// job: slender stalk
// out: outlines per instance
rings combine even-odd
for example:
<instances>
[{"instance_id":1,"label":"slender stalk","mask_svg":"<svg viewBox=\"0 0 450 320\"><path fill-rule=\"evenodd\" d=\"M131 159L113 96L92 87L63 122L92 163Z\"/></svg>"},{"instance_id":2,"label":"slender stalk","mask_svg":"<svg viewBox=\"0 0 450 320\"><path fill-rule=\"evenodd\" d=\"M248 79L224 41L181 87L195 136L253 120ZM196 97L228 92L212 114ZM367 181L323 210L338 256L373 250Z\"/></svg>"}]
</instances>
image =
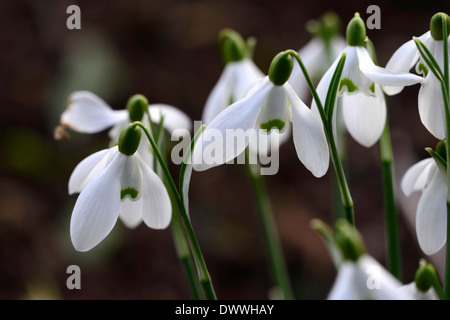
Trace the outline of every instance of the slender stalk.
<instances>
[{"instance_id":1,"label":"slender stalk","mask_svg":"<svg viewBox=\"0 0 450 320\"><path fill-rule=\"evenodd\" d=\"M342 163L340 159L332 129L332 118L327 118L327 113L332 115L333 113L329 110L333 108L336 96L336 91L333 94L333 90L329 90L334 97L333 99L327 97L327 101L329 101L329 105L324 108L310 77L302 61L295 50L291 50L285 51L295 57L299 64L307 82L310 90L319 112L322 121L324 125L324 129L330 151L331 157L335 170L341 194L341 201L345 211L346 218L350 223L354 224L354 207L353 202L343 168ZM339 64L336 70L341 74L345 59L345 55L343 55ZM339 73L338 79L340 79L340 75ZM338 90L336 86L335 90ZM336 71L335 74L337 76Z\"/></svg>"},{"instance_id":2,"label":"slender stalk","mask_svg":"<svg viewBox=\"0 0 450 320\"><path fill-rule=\"evenodd\" d=\"M287 269L285 264L285 260L282 249L268 196L264 182L258 170L259 169L259 165L249 163L248 158L248 148L246 151L246 170L253 189L254 194L258 209L259 217L262 227L265 244L268 251L268 258L271 272L275 282L283 295L283 300L293 300L293 294Z\"/></svg>"},{"instance_id":3,"label":"slender stalk","mask_svg":"<svg viewBox=\"0 0 450 320\"><path fill-rule=\"evenodd\" d=\"M442 91L445 109L446 129L446 140L447 148L446 146L447 164L447 205L446 203L447 211L447 234L446 257L445 272L444 291L447 297L450 298L450 246L448 243L448 239L450 235L450 164L450 148L449 144L450 138L450 115L449 100L450 96L449 87L449 71L448 48L448 36L447 23L445 18L443 18L442 25L443 42L444 72L444 82L442 86Z\"/></svg>"},{"instance_id":4,"label":"slender stalk","mask_svg":"<svg viewBox=\"0 0 450 320\"><path fill-rule=\"evenodd\" d=\"M399 279L401 279L401 268L400 249L398 229L398 219L397 208L395 198L394 180L393 159L393 154L390 136L389 123L388 117L381 137L379 143L380 157L382 170L384 193L385 218L387 250L387 267L392 274ZM371 40L367 38L367 48L369 51L372 59L377 66L378 64L375 48Z\"/></svg>"},{"instance_id":5,"label":"slender stalk","mask_svg":"<svg viewBox=\"0 0 450 320\"><path fill-rule=\"evenodd\" d=\"M206 299L211 300L215 300L217 299L209 273L199 244L189 218L187 214L186 209L168 168L155 142L147 128L141 122L134 122L134 124L142 129L147 137L160 164L163 173L167 181L168 186L174 197L177 206L180 212L184 228L192 251L194 255L194 259L196 263L199 280L202 286Z\"/></svg>"},{"instance_id":6,"label":"slender stalk","mask_svg":"<svg viewBox=\"0 0 450 320\"><path fill-rule=\"evenodd\" d=\"M393 162L393 155L390 137L388 120L386 124L380 140L380 154L382 169L384 192L385 218L387 243L387 265L388 269L393 275L399 279L401 279L401 269L400 248L398 230L398 218L395 197L394 185Z\"/></svg>"},{"instance_id":7,"label":"slender stalk","mask_svg":"<svg viewBox=\"0 0 450 320\"><path fill-rule=\"evenodd\" d=\"M174 197L172 193L170 193L170 198L172 205L172 210L171 231L178 260L179 260L188 285L191 297L196 300L200 300L201 297L199 292L197 278L194 272L192 257L182 225L178 211L177 211ZM162 151L164 137L161 137L161 132L156 134L155 142L159 144ZM160 177L161 175L158 169L158 161L154 157L153 162L154 169ZM161 128L164 120L162 116L159 127ZM163 150L164 159L167 159L167 153ZM167 179L161 177L164 182L167 188Z\"/></svg>"}]
</instances>

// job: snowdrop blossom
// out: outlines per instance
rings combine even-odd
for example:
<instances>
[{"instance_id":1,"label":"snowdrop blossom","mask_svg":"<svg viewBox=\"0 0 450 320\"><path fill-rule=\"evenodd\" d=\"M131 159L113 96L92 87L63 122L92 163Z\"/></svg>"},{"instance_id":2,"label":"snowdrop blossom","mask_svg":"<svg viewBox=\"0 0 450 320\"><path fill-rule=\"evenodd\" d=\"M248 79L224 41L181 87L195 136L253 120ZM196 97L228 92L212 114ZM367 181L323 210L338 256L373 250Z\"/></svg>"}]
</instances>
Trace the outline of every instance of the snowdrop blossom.
<instances>
[{"instance_id":1,"label":"snowdrop blossom","mask_svg":"<svg viewBox=\"0 0 450 320\"><path fill-rule=\"evenodd\" d=\"M144 117L142 111L140 119L130 119L129 110L125 109L121 110L114 110L102 99L94 93L87 91L76 91L69 96L67 109L62 113L60 121L61 126L69 128L77 132L90 134L97 133L109 128L112 128L109 133L112 144L116 144L121 131L125 125L133 121L140 121L149 128L149 122L148 117ZM178 109L172 106L164 104L149 104L148 109L152 123L159 124L163 117L163 127L170 133L179 128L183 128L189 130L192 128L192 123L188 116Z\"/></svg>"},{"instance_id":2,"label":"snowdrop blossom","mask_svg":"<svg viewBox=\"0 0 450 320\"><path fill-rule=\"evenodd\" d=\"M320 118L313 113L300 99L287 81L287 77L281 84L275 85L267 75L253 84L244 96L223 111L208 125L196 144L193 154L193 170L202 171L215 166L223 164L235 158L242 153L249 144L249 139L236 143L233 138L226 139L227 132L255 132L259 133L261 129L268 133L275 129L281 133L287 129L288 123L292 121L293 138L298 157L305 166L317 177L321 177L326 173L329 163L329 154L327 141ZM221 156L207 152L212 149L223 151ZM292 69L292 60L289 56L290 62L290 72ZM225 139L217 139L218 135Z\"/></svg>"},{"instance_id":3,"label":"snowdrop blossom","mask_svg":"<svg viewBox=\"0 0 450 320\"><path fill-rule=\"evenodd\" d=\"M419 245L424 254L431 255L436 253L445 245L447 236L446 234L447 218L446 203L447 187L445 174L440 170L434 159L431 157L420 161L408 169L402 178L401 183L401 189L405 196L410 196L413 192L418 191L422 192L418 205L416 213L416 231Z\"/></svg>"},{"instance_id":4,"label":"snowdrop blossom","mask_svg":"<svg viewBox=\"0 0 450 320\"><path fill-rule=\"evenodd\" d=\"M329 300L365 300L369 299L382 300L409 300L413 297L407 292L403 292L398 289L403 285L369 254L362 254L357 261L345 260L339 268L337 276L330 292L327 298Z\"/></svg>"},{"instance_id":5,"label":"snowdrop blossom","mask_svg":"<svg viewBox=\"0 0 450 320\"><path fill-rule=\"evenodd\" d=\"M346 59L340 80L339 93L342 104L342 114L346 128L350 134L357 142L366 147L370 147L378 141L384 128L386 120L386 105L381 86L406 86L422 82L422 77L408 73L393 72L375 65L368 51L365 46L366 34L364 21L356 14L347 27L347 39L348 45L338 57L322 78L317 87L317 92L321 100L325 100L332 77L343 54L346 54ZM317 110L317 106L313 100L312 109ZM333 121L336 122L336 111L333 116Z\"/></svg>"},{"instance_id":6,"label":"snowdrop blossom","mask_svg":"<svg viewBox=\"0 0 450 320\"><path fill-rule=\"evenodd\" d=\"M82 160L75 168L69 180L69 194L80 193L73 210L70 225L70 231L72 242L77 251L87 251L93 248L109 234L119 217L127 227L134 228L143 221L149 227L155 229L165 229L171 221L171 204L169 196L165 187L159 176L145 163L139 153L135 153L137 146L130 152L121 150L120 142L118 146L99 151ZM129 146L124 149L129 151ZM139 130L134 128L129 130Z\"/></svg>"},{"instance_id":7,"label":"snowdrop blossom","mask_svg":"<svg viewBox=\"0 0 450 320\"><path fill-rule=\"evenodd\" d=\"M386 65L386 69L395 72L407 72L415 66L416 72L421 74L425 77L425 81L423 82L419 91L418 100L418 108L421 121L428 131L438 139L445 139L445 125L444 103L441 88L441 83L428 68L426 63L422 58L413 39L405 43L397 49ZM436 40L432 35L432 31L428 31L418 38L427 48L433 56L441 69L444 70L443 63L444 59L442 34L440 40ZM396 94L402 90L404 86L397 86L395 87L383 87L384 91L390 95ZM450 57L450 52L447 53Z\"/></svg>"}]
</instances>

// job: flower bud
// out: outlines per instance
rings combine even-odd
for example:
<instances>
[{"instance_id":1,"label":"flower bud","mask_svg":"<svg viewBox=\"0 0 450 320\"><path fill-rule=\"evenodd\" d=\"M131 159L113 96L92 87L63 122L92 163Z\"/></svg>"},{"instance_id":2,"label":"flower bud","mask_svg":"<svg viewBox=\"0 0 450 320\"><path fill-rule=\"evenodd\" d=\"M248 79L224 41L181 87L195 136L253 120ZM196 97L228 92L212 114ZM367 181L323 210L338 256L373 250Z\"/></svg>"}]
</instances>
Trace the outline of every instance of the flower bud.
<instances>
[{"instance_id":1,"label":"flower bud","mask_svg":"<svg viewBox=\"0 0 450 320\"><path fill-rule=\"evenodd\" d=\"M277 54L272 61L269 70L269 78L274 85L279 86L284 85L289 78L293 69L293 62L292 58L290 54L284 51Z\"/></svg>"},{"instance_id":2,"label":"flower bud","mask_svg":"<svg viewBox=\"0 0 450 320\"><path fill-rule=\"evenodd\" d=\"M236 61L240 61L246 57L246 44L244 40L240 34L235 31L231 29L223 29L219 34L219 44L224 62L225 64L231 62Z\"/></svg>"},{"instance_id":3,"label":"flower bud","mask_svg":"<svg viewBox=\"0 0 450 320\"><path fill-rule=\"evenodd\" d=\"M123 128L119 137L118 146L119 151L123 154L127 156L133 155L136 151L138 149L142 133L141 134L141 129L137 126L133 124L128 124Z\"/></svg>"},{"instance_id":4,"label":"flower bud","mask_svg":"<svg viewBox=\"0 0 450 320\"><path fill-rule=\"evenodd\" d=\"M427 292L430 288L432 285L433 280L437 275L437 273L435 267L431 264L422 259L420 262L420 265L418 269L415 274L415 281L417 289L423 292Z\"/></svg>"},{"instance_id":5,"label":"flower bud","mask_svg":"<svg viewBox=\"0 0 450 320\"><path fill-rule=\"evenodd\" d=\"M336 222L335 231L335 240L337 245L340 249L342 253L344 260L357 261L361 255L365 254L366 250L365 247L364 242L360 234L353 225L344 219L341 219Z\"/></svg>"},{"instance_id":6,"label":"flower bud","mask_svg":"<svg viewBox=\"0 0 450 320\"><path fill-rule=\"evenodd\" d=\"M450 32L450 17L446 14L441 12L434 14L430 21L430 31L433 38L437 41L442 41L444 37L443 34L443 22L445 21L447 25L447 37Z\"/></svg>"},{"instance_id":7,"label":"flower bud","mask_svg":"<svg viewBox=\"0 0 450 320\"><path fill-rule=\"evenodd\" d=\"M350 21L347 26L346 35L347 42L349 46L364 46L364 42L366 37L366 31L365 24L361 17L360 17L359 13L355 13L355 15Z\"/></svg>"},{"instance_id":8,"label":"flower bud","mask_svg":"<svg viewBox=\"0 0 450 320\"><path fill-rule=\"evenodd\" d=\"M144 96L140 94L136 94L129 98L129 99L127 103L127 109L129 113L129 117L131 122L137 121L141 121L144 115L148 108L148 101L145 96Z\"/></svg>"},{"instance_id":9,"label":"flower bud","mask_svg":"<svg viewBox=\"0 0 450 320\"><path fill-rule=\"evenodd\" d=\"M307 22L306 28L313 36L321 38L325 41L330 41L331 38L339 34L341 30L341 22L338 15L331 11L329 11L320 16L318 20L311 20Z\"/></svg>"}]
</instances>

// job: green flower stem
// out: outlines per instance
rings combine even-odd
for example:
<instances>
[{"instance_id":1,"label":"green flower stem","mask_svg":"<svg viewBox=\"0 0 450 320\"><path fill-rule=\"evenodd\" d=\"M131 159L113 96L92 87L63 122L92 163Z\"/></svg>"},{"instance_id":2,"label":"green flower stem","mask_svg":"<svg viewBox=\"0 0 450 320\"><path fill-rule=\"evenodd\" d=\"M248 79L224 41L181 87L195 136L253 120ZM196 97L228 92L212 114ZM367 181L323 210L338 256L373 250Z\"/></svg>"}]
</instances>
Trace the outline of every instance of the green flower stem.
<instances>
[{"instance_id":1,"label":"green flower stem","mask_svg":"<svg viewBox=\"0 0 450 320\"><path fill-rule=\"evenodd\" d=\"M182 221L189 243L191 249L194 255L194 259L196 262L198 277L203 289L206 299L211 300L215 300L217 299L209 273L199 244L189 218L187 214L186 209L168 168L155 142L147 128L141 122L134 122L134 124L142 129L146 135L160 164L161 168L169 186L169 188L174 198L181 215Z\"/></svg>"},{"instance_id":2,"label":"green flower stem","mask_svg":"<svg viewBox=\"0 0 450 320\"><path fill-rule=\"evenodd\" d=\"M180 262L190 290L191 297L196 300L199 300L201 297L197 285L197 279L194 272L191 253L183 230L182 225L179 214L174 210L172 217L171 228L173 238L177 256ZM173 196L171 197L173 205L176 205L173 200Z\"/></svg>"},{"instance_id":3,"label":"green flower stem","mask_svg":"<svg viewBox=\"0 0 450 320\"><path fill-rule=\"evenodd\" d=\"M264 241L269 255L269 263L272 275L276 284L282 295L282 299L287 300L293 300L293 294L286 266L281 244L279 239L277 230L267 192L263 179L258 170L259 170L260 166L255 164L250 164L248 160L248 148L246 151L246 170L253 189L254 194L258 209L259 217L263 232Z\"/></svg>"},{"instance_id":4,"label":"green flower stem","mask_svg":"<svg viewBox=\"0 0 450 320\"><path fill-rule=\"evenodd\" d=\"M308 84L309 88L316 103L321 119L323 123L327 140L329 146L330 152L341 194L341 201L345 211L346 218L350 223L354 224L354 207L353 202L346 178L342 163L340 159L332 129L332 117L328 118L320 99L309 75L302 61L296 51L292 50L287 50L288 53L295 57L298 62ZM329 110L333 109L336 96L337 86L336 87L335 92L330 94L334 95L334 99L327 99L331 104L326 105L328 114L333 114ZM345 60L345 54L341 59L341 73Z\"/></svg>"},{"instance_id":5,"label":"green flower stem","mask_svg":"<svg viewBox=\"0 0 450 320\"><path fill-rule=\"evenodd\" d=\"M447 234L446 257L445 272L444 291L447 298L450 298L450 246L448 242L450 234L450 165L448 165L450 162L450 148L449 144L450 138L450 113L449 100L450 96L449 83L449 72L448 49L448 34L447 25L446 21L443 21L442 26L443 41L444 71L444 82L442 86L442 91L445 109L446 129L446 142L447 146L446 150L447 154L447 202L446 206L447 208Z\"/></svg>"},{"instance_id":6,"label":"green flower stem","mask_svg":"<svg viewBox=\"0 0 450 320\"><path fill-rule=\"evenodd\" d=\"M192 257L182 225L179 214L176 208L176 203L173 194L169 194L172 205L172 219L170 225L175 248L178 260L179 260L189 288L191 297L196 300L200 300L201 297L199 292L197 279L193 265ZM163 145L164 146L163 139L158 139L162 136L160 131L156 136L156 142L160 141L160 151ZM161 172L157 172L158 162L156 158L153 158L153 164L155 172L160 176L161 176ZM164 120L162 116L159 128L161 128ZM164 159L167 159L167 153L163 151ZM167 179L162 178L167 188Z\"/></svg>"},{"instance_id":7,"label":"green flower stem","mask_svg":"<svg viewBox=\"0 0 450 320\"><path fill-rule=\"evenodd\" d=\"M401 267L400 250L398 228L398 218L395 197L393 173L393 155L390 137L389 126L388 121L387 121L382 135L380 141L380 153L382 168L384 191L385 218L387 242L387 265L390 272L399 279L401 279Z\"/></svg>"},{"instance_id":8,"label":"green flower stem","mask_svg":"<svg viewBox=\"0 0 450 320\"><path fill-rule=\"evenodd\" d=\"M389 128L389 122L387 117L385 126L381 137L379 143L380 157L382 169L384 192L385 217L387 244L387 267L392 274L399 279L401 279L401 268L400 249L398 229L398 216L395 198L393 162L393 154ZM378 64L375 48L371 40L367 39L366 43L372 59L377 66Z\"/></svg>"}]
</instances>

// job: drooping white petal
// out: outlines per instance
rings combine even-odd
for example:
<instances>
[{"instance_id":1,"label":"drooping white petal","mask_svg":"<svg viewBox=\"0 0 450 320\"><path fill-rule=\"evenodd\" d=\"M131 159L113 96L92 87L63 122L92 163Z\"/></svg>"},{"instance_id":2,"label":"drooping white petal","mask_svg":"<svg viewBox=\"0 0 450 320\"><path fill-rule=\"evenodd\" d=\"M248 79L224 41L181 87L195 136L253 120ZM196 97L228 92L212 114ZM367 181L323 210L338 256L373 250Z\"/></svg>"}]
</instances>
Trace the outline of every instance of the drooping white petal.
<instances>
[{"instance_id":1,"label":"drooping white petal","mask_svg":"<svg viewBox=\"0 0 450 320\"><path fill-rule=\"evenodd\" d=\"M93 248L107 236L114 226L119 215L120 199L120 176L127 157L118 152L114 158L103 173L91 180L81 192L74 207L70 224L70 233L73 245L77 251L87 251Z\"/></svg>"},{"instance_id":2,"label":"drooping white petal","mask_svg":"<svg viewBox=\"0 0 450 320\"><path fill-rule=\"evenodd\" d=\"M410 300L414 298L408 294L405 294L398 291L401 286L401 282L385 269L381 264L368 254L364 254L358 260L358 268L363 272L365 280L364 284L369 296L377 300Z\"/></svg>"},{"instance_id":3,"label":"drooping white petal","mask_svg":"<svg viewBox=\"0 0 450 320\"><path fill-rule=\"evenodd\" d=\"M344 67L342 71L341 80L339 86L339 93L342 94L346 92L350 94L355 94L361 92L371 93L370 89L373 84L373 81L369 79L366 75L361 72L360 65L361 64L358 53L359 47L350 46L345 49L347 53L345 62Z\"/></svg>"},{"instance_id":4,"label":"drooping white petal","mask_svg":"<svg viewBox=\"0 0 450 320\"><path fill-rule=\"evenodd\" d=\"M84 159L76 166L69 179L68 189L70 195L81 192L83 188L87 185L87 183L99 174L109 165L113 158L117 153L117 147L113 147L113 148L101 150L89 156Z\"/></svg>"},{"instance_id":5,"label":"drooping white petal","mask_svg":"<svg viewBox=\"0 0 450 320\"><path fill-rule=\"evenodd\" d=\"M409 72L410 69L414 67L418 60L420 55L419 54L414 40L409 40L397 49L392 56L386 65L385 69L398 73L399 72L404 73ZM384 92L389 95L394 95L399 93L403 90L404 86L389 86L383 87Z\"/></svg>"},{"instance_id":6,"label":"drooping white petal","mask_svg":"<svg viewBox=\"0 0 450 320\"><path fill-rule=\"evenodd\" d=\"M261 104L273 86L267 76L255 84L256 88L247 96L231 105L222 112L207 126L205 130L199 138L193 152L193 162L194 170L202 171L227 162L235 158L243 152L248 144L248 139L233 139L240 132L244 136L248 129L254 130ZM231 138L227 140L227 132Z\"/></svg>"},{"instance_id":7,"label":"drooping white petal","mask_svg":"<svg viewBox=\"0 0 450 320\"><path fill-rule=\"evenodd\" d=\"M445 139L445 118L443 98L441 89L441 85L439 81L431 72L429 72L419 91L418 100L419 115L422 123L430 133L440 140Z\"/></svg>"},{"instance_id":8,"label":"drooping white petal","mask_svg":"<svg viewBox=\"0 0 450 320\"><path fill-rule=\"evenodd\" d=\"M386 103L381 88L378 84L375 84L375 96L364 94L366 93L348 94L345 93L342 97L342 112L344 121L347 129L350 134L357 142L366 147L372 147L379 139L383 131L386 121Z\"/></svg>"},{"instance_id":9,"label":"drooping white petal","mask_svg":"<svg viewBox=\"0 0 450 320\"><path fill-rule=\"evenodd\" d=\"M285 86L289 86L291 88L288 82L283 86L274 86L267 95L261 104L260 111L257 120L256 125L258 129L263 129L267 131L271 129L276 127L282 133L286 128L286 124L290 118L290 112L289 103L285 91Z\"/></svg>"},{"instance_id":10,"label":"drooping white petal","mask_svg":"<svg viewBox=\"0 0 450 320\"><path fill-rule=\"evenodd\" d=\"M143 213L144 209L143 204L143 199L141 198L137 200L132 200L128 197L121 201L120 206L119 213L119 217L126 227L133 229L137 227L142 221Z\"/></svg>"},{"instance_id":11,"label":"drooping white petal","mask_svg":"<svg viewBox=\"0 0 450 320\"><path fill-rule=\"evenodd\" d=\"M143 182L142 173L139 165L135 156L127 156L120 180L121 186L121 200L128 198L134 200L139 199L142 195L142 186Z\"/></svg>"},{"instance_id":12,"label":"drooping white petal","mask_svg":"<svg viewBox=\"0 0 450 320\"><path fill-rule=\"evenodd\" d=\"M78 91L71 94L68 100L68 106L61 116L61 124L81 133L94 133L99 132L114 125L115 124L126 119L127 115L127 110L112 110L99 96L87 91Z\"/></svg>"},{"instance_id":13,"label":"drooping white petal","mask_svg":"<svg viewBox=\"0 0 450 320\"><path fill-rule=\"evenodd\" d=\"M338 270L337 276L331 289L327 297L327 300L357 300L364 299L364 297L361 297L360 288L360 282L364 280L359 278L359 274L356 263L348 261L343 262Z\"/></svg>"},{"instance_id":14,"label":"drooping white petal","mask_svg":"<svg viewBox=\"0 0 450 320\"><path fill-rule=\"evenodd\" d=\"M375 65L370 56L366 48L362 47L355 47L359 61L359 68L364 75L372 81L381 85L386 86L407 86L412 85L423 82L423 78L417 75L412 74L408 72L395 72Z\"/></svg>"},{"instance_id":15,"label":"drooping white petal","mask_svg":"<svg viewBox=\"0 0 450 320\"><path fill-rule=\"evenodd\" d=\"M134 154L138 161L142 174L142 192L143 210L142 217L145 224L149 227L155 229L166 229L170 223L172 215L172 208L170 198L166 188L160 177L155 172L151 170L149 166L142 162L142 160L138 154Z\"/></svg>"},{"instance_id":16,"label":"drooping white petal","mask_svg":"<svg viewBox=\"0 0 450 320\"><path fill-rule=\"evenodd\" d=\"M230 104L231 99L233 99L232 94L232 80L231 76L232 68L232 64L226 64L219 79L213 88L208 97L206 101L202 116L202 121L204 124L208 124L221 112Z\"/></svg>"},{"instance_id":17,"label":"drooping white petal","mask_svg":"<svg viewBox=\"0 0 450 320\"><path fill-rule=\"evenodd\" d=\"M431 168L435 166L435 162L433 158L428 158L420 161L409 168L406 172L402 178L401 183L401 189L405 196L409 197L414 191L421 191L425 188L429 175Z\"/></svg>"},{"instance_id":18,"label":"drooping white petal","mask_svg":"<svg viewBox=\"0 0 450 320\"><path fill-rule=\"evenodd\" d=\"M175 107L169 105L163 104L153 104L149 106L149 111L151 119L155 124L159 124L163 116L163 127L171 134L174 130L182 128L188 130L192 130L192 122L190 118L183 112L179 109Z\"/></svg>"},{"instance_id":19,"label":"drooping white petal","mask_svg":"<svg viewBox=\"0 0 450 320\"><path fill-rule=\"evenodd\" d=\"M286 93L288 96L291 106L293 134L293 138L298 158L311 173L316 177L321 177L327 172L329 165L329 152L328 145L321 120L303 103L290 86L285 86Z\"/></svg>"},{"instance_id":20,"label":"drooping white petal","mask_svg":"<svg viewBox=\"0 0 450 320\"><path fill-rule=\"evenodd\" d=\"M430 170L430 174L428 182L423 192L418 204L416 216L416 231L420 247L425 254L430 255L437 253L442 248L446 242L447 215L446 214L446 199L447 189L446 182L439 170L437 165Z\"/></svg>"},{"instance_id":21,"label":"drooping white petal","mask_svg":"<svg viewBox=\"0 0 450 320\"><path fill-rule=\"evenodd\" d=\"M412 297L412 299L417 300L439 300L439 299L434 289L435 288L430 288L427 292L423 292L418 289L416 283L412 282L410 283L402 286L398 289L401 294L407 295Z\"/></svg>"},{"instance_id":22,"label":"drooping white petal","mask_svg":"<svg viewBox=\"0 0 450 320\"><path fill-rule=\"evenodd\" d=\"M257 67L252 60L247 58L242 60L227 63L218 81L208 97L203 111L202 120L204 124L208 124L221 112L231 104L240 99L244 91L250 84L265 76Z\"/></svg>"},{"instance_id":23,"label":"drooping white petal","mask_svg":"<svg viewBox=\"0 0 450 320\"><path fill-rule=\"evenodd\" d=\"M399 292L401 283L387 271L375 260L370 256L366 254L359 258L357 262L345 261L339 269L337 277L333 286L328 296L327 300L363 300L367 299L386 300L408 300L412 298L410 295Z\"/></svg>"}]
</instances>

